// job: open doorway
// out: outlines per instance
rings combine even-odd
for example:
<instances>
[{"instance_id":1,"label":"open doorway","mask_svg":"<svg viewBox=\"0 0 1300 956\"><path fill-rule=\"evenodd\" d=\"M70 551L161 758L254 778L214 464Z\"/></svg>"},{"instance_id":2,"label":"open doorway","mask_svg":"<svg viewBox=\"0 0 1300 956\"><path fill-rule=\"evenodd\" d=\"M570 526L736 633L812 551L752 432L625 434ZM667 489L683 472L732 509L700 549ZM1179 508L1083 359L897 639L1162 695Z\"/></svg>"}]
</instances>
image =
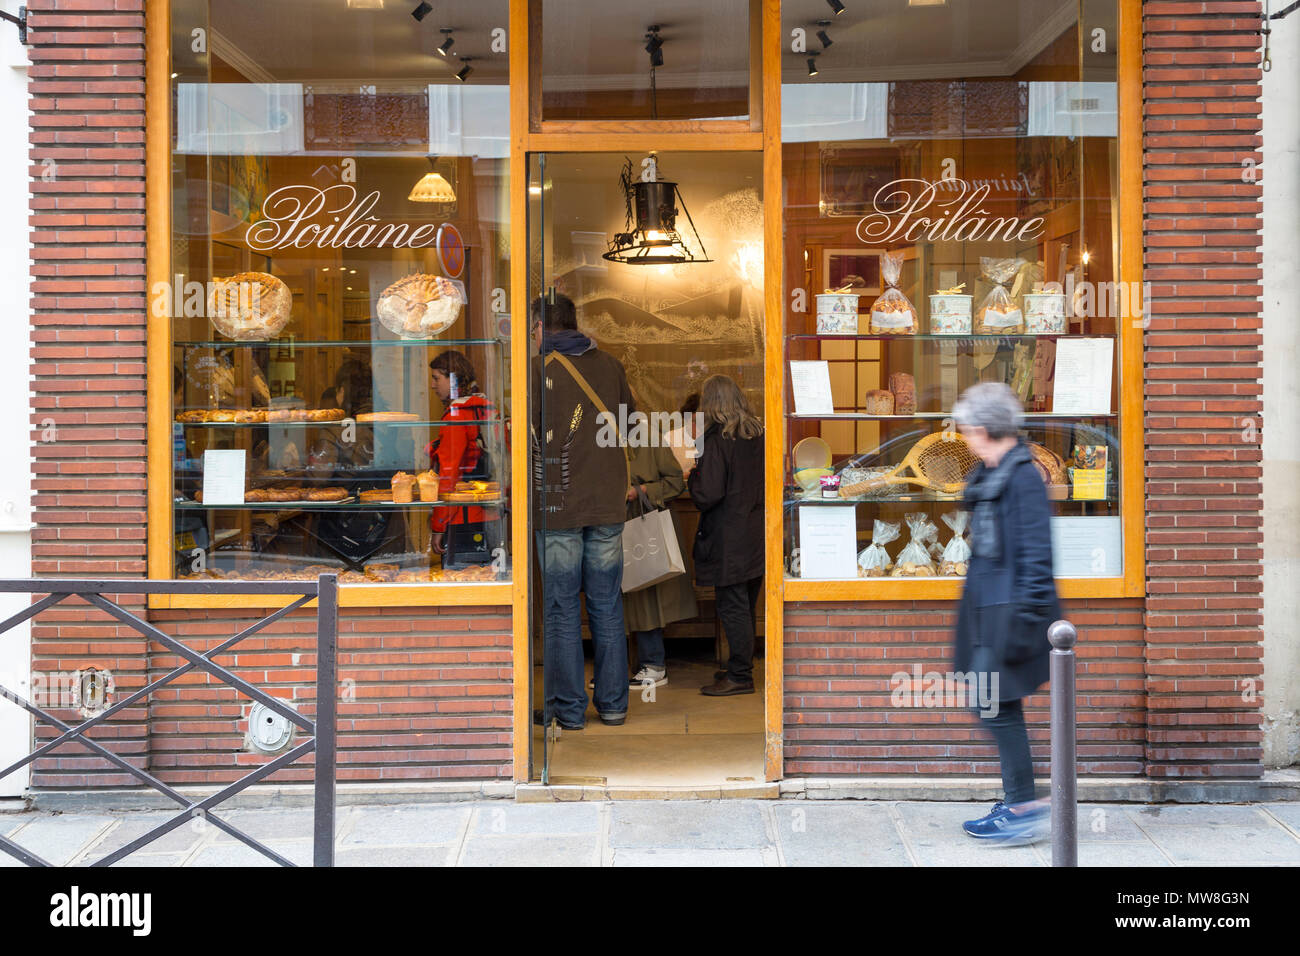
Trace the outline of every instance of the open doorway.
<instances>
[{"instance_id":1,"label":"open doorway","mask_svg":"<svg viewBox=\"0 0 1300 956\"><path fill-rule=\"evenodd\" d=\"M718 373L732 378L756 415L764 413L762 154L683 152L647 156L616 153L537 154L529 160L529 298L554 293L575 303L578 330L621 364L636 408L672 426L683 421L706 379ZM672 465L656 466L650 504L672 515L686 568L681 576L626 596L623 627L627 649L628 699L624 723L610 726L600 721L591 684L595 656L584 596L582 617L582 685L588 702L580 730L533 727L531 778L549 783L649 787L697 787L764 781L764 601L756 601L752 693L705 697L700 688L716 683L715 672L726 669L729 650L717 613L714 588L698 585L691 547L701 518L686 481L696 459L679 446L673 449L681 475L670 476ZM629 180L678 184L665 193L676 209L676 227L688 261L634 265L603 257L636 212L624 184ZM546 710L548 667L575 668L574 659L547 660L543 609L549 584L533 534L532 636L532 702L534 710ZM547 528L548 501L535 490L534 532ZM599 479L626 485L625 476L611 471ZM662 629L662 673L657 664L658 629ZM529 389L545 403L552 391Z\"/></svg>"}]
</instances>

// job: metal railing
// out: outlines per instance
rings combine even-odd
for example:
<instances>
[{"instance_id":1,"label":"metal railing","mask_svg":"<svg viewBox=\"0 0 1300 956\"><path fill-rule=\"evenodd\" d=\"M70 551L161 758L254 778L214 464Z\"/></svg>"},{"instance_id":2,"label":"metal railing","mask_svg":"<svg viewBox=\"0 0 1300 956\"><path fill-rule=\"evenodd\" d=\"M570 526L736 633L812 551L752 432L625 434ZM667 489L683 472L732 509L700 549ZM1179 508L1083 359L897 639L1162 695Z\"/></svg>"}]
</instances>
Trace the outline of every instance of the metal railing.
<instances>
[{"instance_id":1,"label":"metal railing","mask_svg":"<svg viewBox=\"0 0 1300 956\"><path fill-rule=\"evenodd\" d=\"M1078 867L1077 829L1077 762L1076 691L1075 683L1077 630L1069 621L1058 620L1049 627L1048 636L1053 649L1050 653L1051 818L1052 866Z\"/></svg>"},{"instance_id":2,"label":"metal railing","mask_svg":"<svg viewBox=\"0 0 1300 956\"><path fill-rule=\"evenodd\" d=\"M74 727L2 685L0 694L61 733L0 772L1 779L74 740L182 806L179 814L90 865L109 866L194 818L202 818L283 867L294 863L211 812L219 804L302 757L315 753L313 866L333 867L336 759L338 582L336 574L323 574L314 582L177 581L46 579L0 580L0 592L47 595L0 623L0 635L75 595L188 662L126 695ZM196 669L211 675L309 734L311 738L203 799L195 801L87 736L87 732L164 686ZM310 720L215 662L214 658L229 651L242 641L315 599L317 603L316 719ZM106 595L235 595L290 596L296 599L201 654L109 599ZM34 853L0 835L0 849L30 866L53 865Z\"/></svg>"}]
</instances>

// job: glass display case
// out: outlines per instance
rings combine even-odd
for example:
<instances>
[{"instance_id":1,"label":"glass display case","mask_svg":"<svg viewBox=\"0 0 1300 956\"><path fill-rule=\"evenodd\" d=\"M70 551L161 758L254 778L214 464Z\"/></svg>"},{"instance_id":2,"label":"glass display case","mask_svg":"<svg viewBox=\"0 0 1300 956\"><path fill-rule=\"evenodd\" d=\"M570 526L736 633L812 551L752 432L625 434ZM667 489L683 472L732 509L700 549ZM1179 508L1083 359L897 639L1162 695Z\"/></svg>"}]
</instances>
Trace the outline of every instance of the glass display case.
<instances>
[{"instance_id":1,"label":"glass display case","mask_svg":"<svg viewBox=\"0 0 1300 956\"><path fill-rule=\"evenodd\" d=\"M957 10L912 11L878 22L868 42L888 55L877 68L855 66L828 48L806 72L787 63L783 78L783 170L785 182L785 426L782 498L786 581L960 579L967 568L966 517L959 507L966 474L977 462L950 417L958 395L977 382L1006 382L1025 406L1023 433L1052 503L1055 574L1063 579L1120 578L1125 574L1121 424L1130 323L1140 314L1141 291L1121 282L1115 50L1079 41L1080 31L1114 31L1117 4L1091 1L1069 9L1034 0L1007 1L987 11L997 30L969 35ZM902 80L912 64L933 63L935 49L962 51L944 60L950 79Z\"/></svg>"},{"instance_id":2,"label":"glass display case","mask_svg":"<svg viewBox=\"0 0 1300 956\"><path fill-rule=\"evenodd\" d=\"M244 580L311 578L335 570L343 585L493 582L510 580L511 364L508 64L486 28L463 31L452 57L431 55L444 34L402 18L345 12L354 29L330 46L276 42L301 28L302 4L267 6L251 18L241 3L196 1L173 5L170 281L153 287L152 314L168 322L171 372L170 561L152 557L154 575ZM506 3L482 3L475 23L506 22ZM194 30L218 38L206 49L190 42ZM257 64L276 63L274 83Z\"/></svg>"}]
</instances>

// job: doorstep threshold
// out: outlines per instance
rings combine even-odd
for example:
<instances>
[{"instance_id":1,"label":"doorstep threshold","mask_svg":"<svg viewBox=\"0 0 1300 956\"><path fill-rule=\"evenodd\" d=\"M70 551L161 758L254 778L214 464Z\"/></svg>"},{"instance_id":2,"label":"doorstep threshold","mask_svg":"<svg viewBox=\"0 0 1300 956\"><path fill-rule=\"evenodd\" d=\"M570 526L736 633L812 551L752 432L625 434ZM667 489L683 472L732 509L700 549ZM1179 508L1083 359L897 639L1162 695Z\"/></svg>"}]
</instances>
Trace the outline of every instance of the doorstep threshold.
<instances>
[{"instance_id":1,"label":"doorstep threshold","mask_svg":"<svg viewBox=\"0 0 1300 956\"><path fill-rule=\"evenodd\" d=\"M555 777L550 784L532 783L516 785L514 797L517 802L539 803L558 802L599 802L620 800L707 800L730 799L780 799L780 784L774 782L732 781L716 784L703 784L670 786L651 783L643 784L609 784L598 778L573 778Z\"/></svg>"}]
</instances>

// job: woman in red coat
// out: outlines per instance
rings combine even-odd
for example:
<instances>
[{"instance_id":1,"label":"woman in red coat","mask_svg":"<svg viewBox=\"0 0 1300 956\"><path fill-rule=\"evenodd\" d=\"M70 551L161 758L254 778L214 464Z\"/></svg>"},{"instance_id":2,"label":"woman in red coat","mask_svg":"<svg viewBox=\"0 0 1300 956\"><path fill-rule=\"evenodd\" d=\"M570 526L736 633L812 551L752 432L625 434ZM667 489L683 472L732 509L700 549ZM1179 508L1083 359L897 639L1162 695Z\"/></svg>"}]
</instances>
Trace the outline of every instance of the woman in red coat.
<instances>
[{"instance_id":1,"label":"woman in red coat","mask_svg":"<svg viewBox=\"0 0 1300 956\"><path fill-rule=\"evenodd\" d=\"M474 369L465 354L449 349L430 361L432 387L445 408L441 422L466 422L462 425L443 424L426 450L431 460L431 468L439 474L439 497L444 500L461 480L494 480L486 449L487 428L473 423L494 419L495 409L479 388ZM492 549L499 544L499 514L496 509L467 505L460 507L436 507L431 515L432 545L435 553L447 555L445 563L488 563L492 557Z\"/></svg>"}]
</instances>

